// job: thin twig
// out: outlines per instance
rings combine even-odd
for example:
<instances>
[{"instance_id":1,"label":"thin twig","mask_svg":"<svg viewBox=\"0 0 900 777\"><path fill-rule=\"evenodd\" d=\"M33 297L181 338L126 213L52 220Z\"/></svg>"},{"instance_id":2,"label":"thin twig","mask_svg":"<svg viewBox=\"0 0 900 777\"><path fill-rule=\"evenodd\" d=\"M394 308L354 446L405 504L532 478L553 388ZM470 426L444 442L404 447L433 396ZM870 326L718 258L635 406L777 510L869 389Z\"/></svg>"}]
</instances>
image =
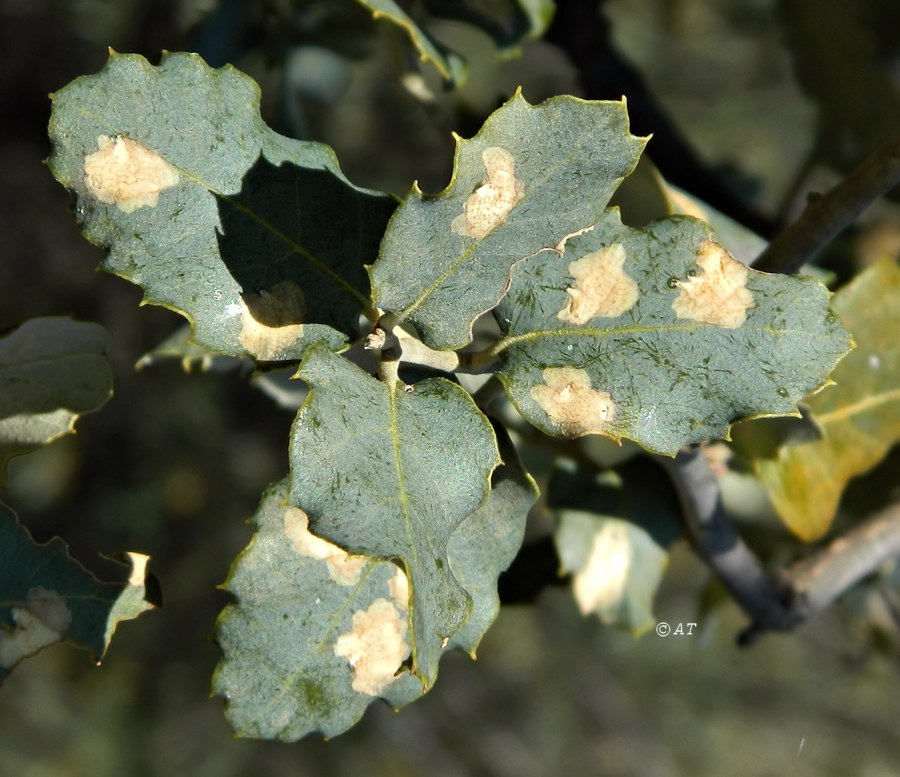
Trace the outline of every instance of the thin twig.
<instances>
[{"instance_id":1,"label":"thin twig","mask_svg":"<svg viewBox=\"0 0 900 777\"><path fill-rule=\"evenodd\" d=\"M660 462L670 474L682 505L689 538L695 550L727 588L735 600L755 623L764 623L768 629L786 630L793 626L796 618L789 605L789 592L780 587L740 536L733 524L724 513L717 479L700 448L683 449L674 459L659 458Z\"/></svg>"},{"instance_id":2,"label":"thin twig","mask_svg":"<svg viewBox=\"0 0 900 777\"><path fill-rule=\"evenodd\" d=\"M820 551L798 563L785 573L784 578L795 592L794 607L803 618L807 618L827 608L841 595L858 582L874 572L884 563L900 556L900 503L895 503L877 512L861 524L836 539Z\"/></svg>"},{"instance_id":3,"label":"thin twig","mask_svg":"<svg viewBox=\"0 0 900 777\"><path fill-rule=\"evenodd\" d=\"M777 236L752 265L758 270L788 274L795 273L838 234L855 220L866 207L900 183L900 130L891 134L881 146L836 186L824 195L811 195L806 209L797 221Z\"/></svg>"}]
</instances>

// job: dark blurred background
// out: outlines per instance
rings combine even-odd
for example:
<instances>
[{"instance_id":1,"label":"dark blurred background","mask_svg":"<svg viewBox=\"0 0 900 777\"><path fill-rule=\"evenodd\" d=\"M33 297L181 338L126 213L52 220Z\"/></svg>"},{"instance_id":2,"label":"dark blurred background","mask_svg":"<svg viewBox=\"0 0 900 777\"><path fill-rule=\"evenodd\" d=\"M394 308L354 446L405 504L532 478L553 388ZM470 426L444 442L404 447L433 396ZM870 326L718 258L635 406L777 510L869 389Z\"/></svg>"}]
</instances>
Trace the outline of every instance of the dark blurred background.
<instances>
[{"instance_id":1,"label":"dark blurred background","mask_svg":"<svg viewBox=\"0 0 900 777\"><path fill-rule=\"evenodd\" d=\"M281 132L332 144L352 181L404 194L414 179L433 192L447 185L452 157L451 128L469 136L519 83L532 103L556 93L628 99L638 132L654 131L658 165L681 184L762 233L795 216L807 189L828 186L900 123L900 36L896 1L608 0L604 4L564 2L547 41L525 44L520 58L498 58L489 37L462 24L436 21L430 31L470 60L472 77L460 91L447 94L429 71L422 82L435 98L424 103L400 85L404 50L350 0L299 3L198 0L0 0L0 288L0 332L37 315L68 315L101 323L111 331L116 395L102 411L79 420L77 434L12 463L7 500L38 541L63 535L75 556L102 575L101 554L127 549L150 553L165 592L166 608L121 627L101 668L92 668L85 655L60 645L22 663L0 690L0 774L27 777L310 775L736 775L900 775L900 669L896 648L878 649L852 608L838 608L790 635L768 637L748 651L733 646L743 616L718 597L707 573L684 545L675 549L657 605L660 620L699 623L692 637L631 637L579 616L565 588L545 591L534 604L506 607L481 647L476 665L460 654L445 658L435 690L399 715L376 703L354 730L329 743L312 737L295 745L233 740L217 700L208 696L218 652L210 637L226 596L216 588L253 532L247 523L265 486L285 473L289 411L277 408L240 370L184 373L177 360L134 371L136 361L182 324L176 314L140 305L140 289L94 269L103 253L82 240L69 211L70 198L44 167L50 92L103 66L108 46L157 61L161 50L196 50L217 66L229 61L261 81L266 120ZM887 202L868 211L856 241L840 245L838 265L849 272L876 254L900 253L900 220Z\"/></svg>"}]
</instances>

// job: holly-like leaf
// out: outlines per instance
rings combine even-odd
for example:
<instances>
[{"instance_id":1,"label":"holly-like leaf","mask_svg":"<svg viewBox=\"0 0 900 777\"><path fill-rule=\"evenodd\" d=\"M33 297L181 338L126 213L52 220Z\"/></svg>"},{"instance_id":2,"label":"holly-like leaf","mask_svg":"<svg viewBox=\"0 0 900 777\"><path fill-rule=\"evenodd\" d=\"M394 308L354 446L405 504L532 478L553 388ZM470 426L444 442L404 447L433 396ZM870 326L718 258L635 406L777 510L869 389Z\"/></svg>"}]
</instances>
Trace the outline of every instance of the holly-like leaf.
<instances>
[{"instance_id":1,"label":"holly-like leaf","mask_svg":"<svg viewBox=\"0 0 900 777\"><path fill-rule=\"evenodd\" d=\"M290 502L309 514L311 531L351 552L373 558L397 560L406 572L411 588L409 615L412 670L428 688L433 681L443 643L459 629L469 615L471 599L454 576L448 557L448 544L455 529L487 498L490 474L499 460L493 429L464 390L445 379L429 379L410 387L377 381L352 364L318 346L304 359L298 375L312 387L291 432Z\"/></svg>"},{"instance_id":2,"label":"holly-like leaf","mask_svg":"<svg viewBox=\"0 0 900 777\"><path fill-rule=\"evenodd\" d=\"M827 532L836 514L842 493L850 480L874 467L900 439L900 342L897 337L900 326L900 269L895 261L886 259L871 267L835 295L832 306L852 334L857 346L834 371L836 385L808 399L807 403L822 438L801 444L785 445L754 461L755 471L765 487L780 518L795 535L807 541L815 540Z\"/></svg>"},{"instance_id":3,"label":"holly-like leaf","mask_svg":"<svg viewBox=\"0 0 900 777\"><path fill-rule=\"evenodd\" d=\"M439 44L395 0L356 0L360 5L371 11L374 19L387 21L403 30L416 50L421 60L433 65L444 81L457 86L465 81L467 70L464 60L458 55Z\"/></svg>"},{"instance_id":4,"label":"holly-like leaf","mask_svg":"<svg viewBox=\"0 0 900 777\"><path fill-rule=\"evenodd\" d=\"M559 519L554 538L563 571L573 576L573 595L582 614L594 613L607 623L616 624L636 634L642 633L657 623L651 606L668 560L668 549L681 533L677 499L662 470L647 459L637 459L617 470L594 475L564 464L552 477L547 501L557 512Z\"/></svg>"},{"instance_id":5,"label":"holly-like leaf","mask_svg":"<svg viewBox=\"0 0 900 777\"><path fill-rule=\"evenodd\" d=\"M224 609L217 624L217 639L225 655L214 676L213 689L227 700L227 717L238 736L294 741L315 730L332 737L355 724L371 701L380 696L393 683L409 653L406 612L409 597L406 576L395 563L354 557L309 532L307 514L287 504L287 480L268 489L255 517L257 530L252 541L235 562L225 586L238 600Z\"/></svg>"},{"instance_id":6,"label":"holly-like leaf","mask_svg":"<svg viewBox=\"0 0 900 777\"><path fill-rule=\"evenodd\" d=\"M596 223L620 181L633 170L646 140L629 135L625 102L590 102L570 97L557 97L533 107L518 93L491 116L473 140L457 139L453 178L448 188L438 195L424 195L416 186L396 211L385 235L377 261L370 269L374 301L380 309L394 313L398 320L412 322L428 346L440 349L457 349L470 342L472 322L478 315L494 307L507 289L511 266L542 249L554 249L569 235Z\"/></svg>"},{"instance_id":7,"label":"holly-like leaf","mask_svg":"<svg viewBox=\"0 0 900 777\"><path fill-rule=\"evenodd\" d=\"M232 68L211 69L195 54L168 54L156 68L139 56L112 54L99 74L80 78L54 95L50 134L54 149L48 163L57 179L77 195L76 215L88 240L110 249L102 267L144 287L146 301L176 310L192 321L196 343L216 352L266 361L300 358L308 345L321 340L337 350L357 334L358 313L368 307L368 283L362 265L373 257L394 204L391 198L356 188L342 176L332 151L323 145L286 139L265 126L259 114L259 89L251 79Z\"/></svg>"},{"instance_id":8,"label":"holly-like leaf","mask_svg":"<svg viewBox=\"0 0 900 777\"><path fill-rule=\"evenodd\" d=\"M569 437L598 433L616 439L629 438L655 453L673 454L683 445L726 435L730 424L743 417L797 414L797 401L824 385L833 366L850 347L849 337L828 307L829 292L814 280L758 273L737 262L717 243L706 225L688 217L672 217L636 230L623 226L616 211L610 211L591 232L570 241L564 257L543 253L516 267L509 292L495 312L504 336L495 349L503 361L499 375L518 410L530 422L550 435Z\"/></svg>"},{"instance_id":9,"label":"holly-like leaf","mask_svg":"<svg viewBox=\"0 0 900 777\"><path fill-rule=\"evenodd\" d=\"M28 321L0 340L0 486L5 483L6 466L9 460L72 431L79 415L98 410L112 395L112 379L107 353L109 334L101 325L60 318L37 318Z\"/></svg>"},{"instance_id":10,"label":"holly-like leaf","mask_svg":"<svg viewBox=\"0 0 900 777\"><path fill-rule=\"evenodd\" d=\"M131 567L130 577L123 583L101 582L70 556L62 540L56 538L44 545L36 545L25 528L20 525L14 513L0 503L0 682L23 659L56 642L68 641L90 652L93 660L99 662L106 650L117 626L122 621L131 619L156 606L158 585L147 573L148 556L135 553L124 554Z\"/></svg>"},{"instance_id":11,"label":"holly-like leaf","mask_svg":"<svg viewBox=\"0 0 900 777\"><path fill-rule=\"evenodd\" d=\"M227 715L237 735L293 741L315 730L332 737L353 725L372 701L379 697L398 708L422 696L423 683L403 668L410 651L407 618L409 591L407 576L395 563L348 555L344 550L310 533L306 513L287 504L287 480L269 488L254 519L258 529L251 543L236 560L225 586L238 600L225 608L218 622L217 637L224 654L214 679L214 690L228 700ZM500 445L505 463L494 471L489 499L459 525L449 540L447 555L452 571L473 600L470 617L443 649L464 649L471 654L496 615L499 603L496 591L497 578L520 547L527 513L536 496L536 489L519 464L506 434L500 431Z\"/></svg>"}]
</instances>

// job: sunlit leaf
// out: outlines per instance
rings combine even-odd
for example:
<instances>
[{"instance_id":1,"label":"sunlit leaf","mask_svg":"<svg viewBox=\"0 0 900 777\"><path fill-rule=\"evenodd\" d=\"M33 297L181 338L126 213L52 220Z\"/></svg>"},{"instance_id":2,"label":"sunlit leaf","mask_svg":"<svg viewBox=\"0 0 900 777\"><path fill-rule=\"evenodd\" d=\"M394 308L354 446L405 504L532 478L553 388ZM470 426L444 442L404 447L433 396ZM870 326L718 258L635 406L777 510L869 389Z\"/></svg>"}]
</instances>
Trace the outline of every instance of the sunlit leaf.
<instances>
[{"instance_id":1,"label":"sunlit leaf","mask_svg":"<svg viewBox=\"0 0 900 777\"><path fill-rule=\"evenodd\" d=\"M824 384L832 367L849 348L849 337L828 307L828 291L813 280L758 273L735 261L715 242L708 226L687 217L672 217L636 230L623 226L616 211L610 211L593 231L570 241L563 258L551 253L538 254L515 268L510 291L495 312L504 335L496 349L503 361L499 376L523 417L548 434L570 438L597 432L615 439L628 438L653 451L672 455L683 445L726 435L730 424L743 417L797 413L797 401Z\"/></svg>"},{"instance_id":2,"label":"sunlit leaf","mask_svg":"<svg viewBox=\"0 0 900 777\"><path fill-rule=\"evenodd\" d=\"M362 265L372 261L394 203L390 198L355 188L343 177L331 150L320 144L290 140L269 129L259 116L259 87L248 77L229 67L213 70L194 54L169 54L155 68L140 56L113 54L99 74L80 78L54 95L50 134L54 149L48 163L56 178L77 195L76 215L87 239L110 250L103 267L144 287L146 301L181 312L191 321L197 344L220 353L266 361L300 358L308 345L321 340L337 350L357 334L358 316L368 305L368 282Z\"/></svg>"},{"instance_id":3,"label":"sunlit leaf","mask_svg":"<svg viewBox=\"0 0 900 777\"><path fill-rule=\"evenodd\" d=\"M411 591L409 619L413 671L428 687L433 681L442 647L470 615L471 599L454 575L448 557L448 544L455 529L488 497L490 472L500 463L493 429L461 387L444 379L430 379L409 387L377 381L354 365L320 347L311 350L298 374L312 389L297 417L291 435L290 503L308 513L312 532L352 552L374 558L397 560L409 576Z\"/></svg>"},{"instance_id":4,"label":"sunlit leaf","mask_svg":"<svg viewBox=\"0 0 900 777\"><path fill-rule=\"evenodd\" d=\"M421 60L431 64L446 82L458 85L466 79L466 63L456 54L448 50L436 41L395 0L356 0L359 4L371 11L375 20L384 20L403 30L418 53Z\"/></svg>"},{"instance_id":5,"label":"sunlit leaf","mask_svg":"<svg viewBox=\"0 0 900 777\"><path fill-rule=\"evenodd\" d=\"M225 587L238 599L222 611L216 634L225 655L214 678L214 690L228 700L227 716L240 736L294 740L316 730L329 737L342 732L357 722L368 704L380 697L397 708L419 698L426 688L404 666L410 652L407 613L410 592L405 574L394 562L355 557L309 533L306 513L287 504L286 480L268 489L255 517L256 535L235 563ZM489 499L461 523L450 538L447 554L453 573L474 601L467 621L443 649L461 649L471 653L495 617L500 604L496 592L497 577L519 549L529 508L536 496L534 485L522 471L504 433L500 438L505 464L495 469ZM354 644L354 627L361 638L366 632L370 638Z\"/></svg>"},{"instance_id":6,"label":"sunlit leaf","mask_svg":"<svg viewBox=\"0 0 900 777\"><path fill-rule=\"evenodd\" d=\"M491 116L473 140L458 139L453 178L447 189L438 195L424 195L416 186L393 216L371 273L374 300L378 307L413 323L427 344L440 349L456 349L470 342L473 319L496 305L508 286L511 266L541 249L554 249L567 235L596 223L620 181L633 170L645 141L629 134L625 102L591 102L560 96L533 107L518 93Z\"/></svg>"}]
</instances>

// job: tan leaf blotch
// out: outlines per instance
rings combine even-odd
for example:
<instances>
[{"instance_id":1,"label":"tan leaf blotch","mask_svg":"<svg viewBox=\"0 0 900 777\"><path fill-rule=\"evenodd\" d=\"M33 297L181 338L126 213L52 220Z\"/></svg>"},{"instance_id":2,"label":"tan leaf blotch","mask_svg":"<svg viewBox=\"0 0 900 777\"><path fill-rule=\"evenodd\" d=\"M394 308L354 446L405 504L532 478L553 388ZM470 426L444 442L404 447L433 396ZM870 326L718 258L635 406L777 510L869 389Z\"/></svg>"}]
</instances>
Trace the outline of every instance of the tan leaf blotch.
<instances>
[{"instance_id":1,"label":"tan leaf blotch","mask_svg":"<svg viewBox=\"0 0 900 777\"><path fill-rule=\"evenodd\" d=\"M485 169L485 176L482 184L468 198L463 207L463 213L455 218L451 225L452 231L456 234L481 240L505 221L509 214L524 196L524 185L515 177L515 163L512 154L500 147L487 147L482 153L482 159Z\"/></svg>"},{"instance_id":2,"label":"tan leaf blotch","mask_svg":"<svg viewBox=\"0 0 900 777\"><path fill-rule=\"evenodd\" d=\"M239 336L239 341L249 354L263 361L277 360L302 337L304 316L306 311L305 299L302 291L296 283L289 281L283 281L273 286L271 290L263 290L255 294L244 294L241 310L242 331Z\"/></svg>"},{"instance_id":3,"label":"tan leaf blotch","mask_svg":"<svg viewBox=\"0 0 900 777\"><path fill-rule=\"evenodd\" d=\"M614 419L616 414L616 406L608 392L595 390L591 386L590 378L584 370L576 368L546 368L542 373L544 383L533 387L530 393L532 398L547 415L562 435L569 437L576 437L587 434L603 432Z\"/></svg>"},{"instance_id":4,"label":"tan leaf blotch","mask_svg":"<svg viewBox=\"0 0 900 777\"><path fill-rule=\"evenodd\" d=\"M371 696L378 696L394 681L403 661L408 657L410 649L406 639L407 625L406 616L389 599L377 598L366 611L357 611L352 615L352 630L339 636L333 647L334 656L346 659L355 672L351 687L359 693Z\"/></svg>"},{"instance_id":5,"label":"tan leaf blotch","mask_svg":"<svg viewBox=\"0 0 900 777\"><path fill-rule=\"evenodd\" d=\"M142 207L155 207L158 203L161 192L177 185L180 177L178 171L161 156L138 142L124 136L112 137L100 135L98 139L99 150L85 157L84 164L84 181L88 191L102 203L114 205L124 212L131 213Z\"/></svg>"},{"instance_id":6,"label":"tan leaf blotch","mask_svg":"<svg viewBox=\"0 0 900 777\"><path fill-rule=\"evenodd\" d=\"M309 532L307 514L299 508L290 507L285 510L283 522L285 534L291 542L294 551L305 557L325 562L332 580L341 585L349 586L355 584L359 579L366 562L364 557L350 555L339 547Z\"/></svg>"},{"instance_id":7,"label":"tan leaf blotch","mask_svg":"<svg viewBox=\"0 0 900 777\"><path fill-rule=\"evenodd\" d=\"M637 284L623 269L626 258L624 246L619 242L588 254L569 264L568 272L575 280L574 286L566 289L569 299L556 316L561 320L580 325L584 324L594 317L617 317L628 311L636 302L639 296Z\"/></svg>"},{"instance_id":8,"label":"tan leaf blotch","mask_svg":"<svg viewBox=\"0 0 900 777\"><path fill-rule=\"evenodd\" d=\"M704 240L700 245L696 260L703 272L677 284L678 295L671 305L677 317L732 329L740 328L746 320L746 312L754 304L752 293L745 287L749 272L747 267L733 258L722 246L710 240Z\"/></svg>"}]
</instances>

